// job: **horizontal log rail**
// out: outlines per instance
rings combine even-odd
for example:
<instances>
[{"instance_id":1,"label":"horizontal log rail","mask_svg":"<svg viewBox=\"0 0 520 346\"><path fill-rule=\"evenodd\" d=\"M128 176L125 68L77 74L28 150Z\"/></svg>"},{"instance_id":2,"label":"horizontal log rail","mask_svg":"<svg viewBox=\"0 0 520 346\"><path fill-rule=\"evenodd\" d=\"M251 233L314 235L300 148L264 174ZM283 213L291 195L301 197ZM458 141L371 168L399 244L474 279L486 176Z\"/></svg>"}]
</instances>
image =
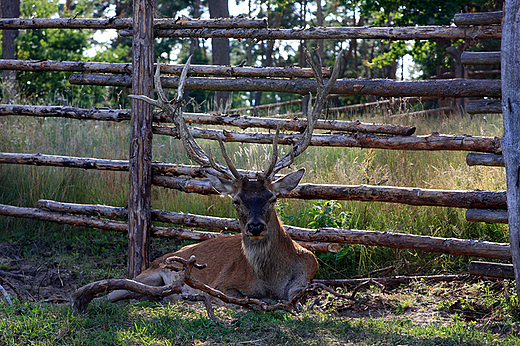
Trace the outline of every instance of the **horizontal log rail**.
<instances>
[{"instance_id":1,"label":"horizontal log rail","mask_svg":"<svg viewBox=\"0 0 520 346\"><path fill-rule=\"evenodd\" d=\"M429 150L470 151L492 153L501 153L500 138L462 135L447 135L435 133L421 136L404 136L382 135L362 133L352 134L341 133L337 134L314 134L311 139L310 146L348 147L371 148L394 150ZM234 142L264 144L272 144L275 134L267 133L247 133L231 131L219 131L192 127L190 130L195 138L214 140L220 138L226 142ZM153 126L153 134L166 135L176 137L178 136L176 128L164 126ZM294 134L280 134L278 144L291 145L297 142L302 134L292 133Z\"/></svg>"},{"instance_id":2,"label":"horizontal log rail","mask_svg":"<svg viewBox=\"0 0 520 346\"><path fill-rule=\"evenodd\" d=\"M501 223L508 224L508 214L507 210L483 209L468 209L465 214L466 219L467 221L478 222L497 223Z\"/></svg>"},{"instance_id":3,"label":"horizontal log rail","mask_svg":"<svg viewBox=\"0 0 520 346\"><path fill-rule=\"evenodd\" d=\"M465 13L455 14L454 19L455 25L459 26L478 25L476 26L482 25L486 25L501 24L503 17L503 11L498 11L494 12L472 13Z\"/></svg>"},{"instance_id":4,"label":"horizontal log rail","mask_svg":"<svg viewBox=\"0 0 520 346\"><path fill-rule=\"evenodd\" d=\"M0 29L43 29L47 28L70 29L131 29L133 24L133 19L129 18L114 18L97 19L87 18L6 18L0 19ZM164 18L162 19L154 19L154 29L161 29L192 28L190 29L205 28L267 28L267 19L234 18L197 19L173 18Z\"/></svg>"},{"instance_id":5,"label":"horizontal log rail","mask_svg":"<svg viewBox=\"0 0 520 346\"><path fill-rule=\"evenodd\" d=\"M460 58L462 64L467 65L501 65L501 57L500 59L501 53L499 52L463 52Z\"/></svg>"},{"instance_id":6,"label":"horizontal log rail","mask_svg":"<svg viewBox=\"0 0 520 346\"><path fill-rule=\"evenodd\" d=\"M440 282L463 281L468 279L468 274L456 274L454 275L439 275L417 276L404 276L382 277L359 278L351 279L313 279L311 283L317 283L333 287L339 287L358 286L367 282L368 279L379 283L385 286L398 286L402 284L408 284L414 282L419 282L423 281L430 282Z\"/></svg>"},{"instance_id":7,"label":"horizontal log rail","mask_svg":"<svg viewBox=\"0 0 520 346\"><path fill-rule=\"evenodd\" d=\"M489 277L507 279L515 279L514 270L513 264L508 264L488 262L472 261L469 265L469 274L471 275Z\"/></svg>"},{"instance_id":8,"label":"horizontal log rail","mask_svg":"<svg viewBox=\"0 0 520 346\"><path fill-rule=\"evenodd\" d=\"M152 220L187 227L192 227L238 233L240 230L239 222L235 219L204 216L194 214L170 212L161 210L152 209ZM101 205L83 204L66 203L48 200L39 200L37 204L38 208L54 212L73 214L79 214L89 216L101 216L111 218L115 218L128 219L128 208ZM309 242L298 242L308 249L319 252L329 252L333 253L337 252L341 249L341 245L337 243Z\"/></svg>"},{"instance_id":9,"label":"horizontal log rail","mask_svg":"<svg viewBox=\"0 0 520 346\"><path fill-rule=\"evenodd\" d=\"M319 229L306 229L287 226L286 228L293 239L305 242L314 242L360 244L372 246L381 246L393 248L411 249L430 252L508 260L511 259L510 245L505 243L498 243L476 240L470 240L451 238L444 238L385 232L344 229L323 228ZM122 232L126 232L126 223L112 220L54 212L40 209L17 207L0 204L0 215L26 218L63 223L81 227L90 227ZM152 226L152 234L157 237L177 238L198 241L216 237L228 236L227 234L215 232L193 231L180 228L172 228Z\"/></svg>"},{"instance_id":10,"label":"horizontal log rail","mask_svg":"<svg viewBox=\"0 0 520 346\"><path fill-rule=\"evenodd\" d=\"M469 114L502 114L502 106L500 100L472 100L467 102L466 107L466 112Z\"/></svg>"},{"instance_id":11,"label":"horizontal log rail","mask_svg":"<svg viewBox=\"0 0 520 346\"><path fill-rule=\"evenodd\" d=\"M338 200L347 200L398 203L422 206L438 206L464 208L488 208L507 209L505 191L476 191L443 190L397 187L388 186L350 185L302 184L290 193L280 197L284 198ZM38 165L124 171L128 170L128 162L120 160L107 160L35 154L22 154L0 153L0 163ZM185 174L191 177L204 177L204 171L201 167L154 163L152 167L154 174L152 180L155 185L171 188L190 193L209 194L216 194L209 181L202 179L196 179L157 175L157 172L173 175Z\"/></svg>"},{"instance_id":12,"label":"horizontal log rail","mask_svg":"<svg viewBox=\"0 0 520 346\"><path fill-rule=\"evenodd\" d=\"M107 109L87 109L71 107L53 106L35 106L13 105L0 104L0 116L17 115L29 116L56 117L62 117L88 120L117 121L130 120L130 109L117 110ZM234 126L244 129L252 127L271 129L279 128L283 130L303 132L307 123L307 119L294 119L290 120L267 118L252 117L233 115L214 115L199 113L183 113L184 118L187 123L197 124L218 125ZM386 124L370 124L357 121L323 120L319 120L314 128L330 131L339 131L373 133L400 135L406 136L411 135L415 132L415 127ZM159 122L170 122L170 120L165 119L163 111L154 113L154 121Z\"/></svg>"},{"instance_id":13,"label":"horizontal log rail","mask_svg":"<svg viewBox=\"0 0 520 346\"><path fill-rule=\"evenodd\" d=\"M309 200L346 200L353 201L394 203L418 206L431 206L461 208L484 208L503 209L507 208L505 191L457 190L442 190L387 186L355 185L311 184L301 184L289 193L279 197ZM218 194L207 179L193 179L180 177L154 176L153 184L189 193L208 194Z\"/></svg>"},{"instance_id":14,"label":"horizontal log rail","mask_svg":"<svg viewBox=\"0 0 520 346\"><path fill-rule=\"evenodd\" d=\"M338 79L332 89L332 93L344 95L372 95L386 97L430 96L437 97L501 97L501 80L451 79L445 80L399 81L387 79ZM242 78L238 79L220 78L187 78L184 85L186 90L241 91L252 91L281 92L305 95L311 92L315 92L317 87L316 81L311 79L292 79ZM131 77L126 75L73 74L69 78L69 83L77 85L97 85L108 86L131 87ZM166 88L177 88L179 83L179 77L161 77L161 85Z\"/></svg>"},{"instance_id":15,"label":"horizontal log rail","mask_svg":"<svg viewBox=\"0 0 520 346\"><path fill-rule=\"evenodd\" d=\"M488 154L478 153L469 153L466 158L466 163L470 166L478 165L489 166L505 167L505 164L503 155Z\"/></svg>"},{"instance_id":16,"label":"horizontal log rail","mask_svg":"<svg viewBox=\"0 0 520 346\"><path fill-rule=\"evenodd\" d=\"M62 71L92 73L132 74L132 63L115 63L93 62L80 61L24 60L0 60L0 70L13 70L33 72L56 71ZM266 78L270 77L289 78L315 78L311 68L289 67L252 67L230 66L200 65L190 65L188 74L191 76L209 76L232 77L261 77ZM161 73L166 74L180 75L184 65L172 64L160 64ZM321 68L326 78L330 76L330 68Z\"/></svg>"},{"instance_id":17,"label":"horizontal log rail","mask_svg":"<svg viewBox=\"0 0 520 346\"><path fill-rule=\"evenodd\" d=\"M239 39L252 38L258 40L297 40L320 39L374 39L407 40L450 39L494 39L501 38L501 26L492 26L457 27L453 26L388 27L315 27L307 29L214 29L210 28L198 29L161 29L155 30L155 37L184 37L209 38L232 38ZM133 36L133 31L129 29L124 29L120 31L120 36Z\"/></svg>"}]
</instances>

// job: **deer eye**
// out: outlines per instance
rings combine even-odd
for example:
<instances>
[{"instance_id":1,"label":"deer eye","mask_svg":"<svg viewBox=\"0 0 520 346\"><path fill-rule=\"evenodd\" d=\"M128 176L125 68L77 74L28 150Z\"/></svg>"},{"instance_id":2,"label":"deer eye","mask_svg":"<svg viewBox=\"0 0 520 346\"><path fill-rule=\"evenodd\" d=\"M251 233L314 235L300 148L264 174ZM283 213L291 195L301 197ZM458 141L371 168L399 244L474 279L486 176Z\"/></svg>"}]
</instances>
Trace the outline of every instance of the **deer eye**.
<instances>
[{"instance_id":1,"label":"deer eye","mask_svg":"<svg viewBox=\"0 0 520 346\"><path fill-rule=\"evenodd\" d=\"M239 200L234 200L233 199L232 204L234 207L238 207L240 204Z\"/></svg>"}]
</instances>

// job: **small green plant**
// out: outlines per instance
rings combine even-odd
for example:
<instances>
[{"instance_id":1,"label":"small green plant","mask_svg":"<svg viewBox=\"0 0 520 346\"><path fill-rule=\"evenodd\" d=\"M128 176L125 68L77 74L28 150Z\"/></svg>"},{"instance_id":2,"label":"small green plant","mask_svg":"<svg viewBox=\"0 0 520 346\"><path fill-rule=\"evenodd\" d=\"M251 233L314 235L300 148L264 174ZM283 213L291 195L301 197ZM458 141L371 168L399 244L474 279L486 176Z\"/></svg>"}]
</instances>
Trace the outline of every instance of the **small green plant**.
<instances>
[{"instance_id":1,"label":"small green plant","mask_svg":"<svg viewBox=\"0 0 520 346\"><path fill-rule=\"evenodd\" d=\"M302 212L299 216L300 219L306 219L311 220L307 223L309 228L334 227L343 228L350 224L352 217L352 213L342 211L343 206L338 202L334 200L329 201L323 201L315 203L309 210Z\"/></svg>"}]
</instances>

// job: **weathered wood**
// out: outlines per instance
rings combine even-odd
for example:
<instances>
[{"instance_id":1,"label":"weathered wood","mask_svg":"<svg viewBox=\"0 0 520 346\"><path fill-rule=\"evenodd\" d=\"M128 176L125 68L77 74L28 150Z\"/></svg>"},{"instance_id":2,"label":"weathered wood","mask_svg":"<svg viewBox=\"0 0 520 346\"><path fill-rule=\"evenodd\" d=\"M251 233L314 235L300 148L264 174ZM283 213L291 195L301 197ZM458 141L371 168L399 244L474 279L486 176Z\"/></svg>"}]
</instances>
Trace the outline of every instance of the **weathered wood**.
<instances>
[{"instance_id":1,"label":"weathered wood","mask_svg":"<svg viewBox=\"0 0 520 346\"><path fill-rule=\"evenodd\" d=\"M505 191L477 191L437 190L427 189L357 185L303 184L290 194L282 197L289 198L314 199L325 199L373 201L410 204L414 205L447 206L465 208L506 208ZM36 154L18 154L0 153L0 163L14 163L94 169L125 170L126 162L117 160L112 165L110 160L56 156ZM152 180L155 185L176 189L186 192L205 194L217 194L211 185L205 180L178 178L166 176L154 175ZM194 177L204 177L204 170L189 166L163 164L163 167L154 168L159 172L163 173L188 175Z\"/></svg>"},{"instance_id":2,"label":"weathered wood","mask_svg":"<svg viewBox=\"0 0 520 346\"><path fill-rule=\"evenodd\" d=\"M466 109L467 114L501 114L502 110L501 101L497 100L472 100L467 102Z\"/></svg>"},{"instance_id":3,"label":"weathered wood","mask_svg":"<svg viewBox=\"0 0 520 346\"><path fill-rule=\"evenodd\" d=\"M466 158L466 161L469 166L479 165L488 166L496 166L503 167L505 166L504 159L503 155L490 154L476 153L469 153Z\"/></svg>"},{"instance_id":4,"label":"weathered wood","mask_svg":"<svg viewBox=\"0 0 520 346\"><path fill-rule=\"evenodd\" d=\"M133 19L129 18L118 18L114 17L103 19L79 18L32 18L0 19L0 29L42 29L46 28L71 29L131 29L133 25ZM168 18L162 19L154 19L153 24L154 29L168 29L189 28L193 29L204 28L267 28L267 19L233 18L199 19Z\"/></svg>"},{"instance_id":5,"label":"weathered wood","mask_svg":"<svg viewBox=\"0 0 520 346\"><path fill-rule=\"evenodd\" d=\"M333 287L342 287L357 286L369 280L372 280L386 286L397 286L401 284L407 284L413 282L427 281L428 282L447 282L465 280L468 278L468 274L461 274L457 275L442 275L420 276L401 276L385 277L367 278L345 279L313 279L311 283L318 283Z\"/></svg>"},{"instance_id":6,"label":"weathered wood","mask_svg":"<svg viewBox=\"0 0 520 346\"><path fill-rule=\"evenodd\" d=\"M501 26L495 26L461 27L450 26L423 26L419 27L315 27L307 29L214 29L210 28L198 29L180 29L164 30L160 29L155 31L156 37L186 37L209 38L219 37L222 38L253 38L257 40L299 40L322 39L375 39L408 40L447 39L488 39L501 37ZM120 36L132 36L132 30L124 29L120 31Z\"/></svg>"},{"instance_id":7,"label":"weathered wood","mask_svg":"<svg viewBox=\"0 0 520 346\"><path fill-rule=\"evenodd\" d=\"M34 72L53 71L64 71L92 73L132 74L132 63L111 63L79 61L25 60L0 60L0 70L14 70ZM309 78L314 77L312 69L308 68L290 67L251 67L229 66L201 65L190 65L189 70L189 76L206 76L239 77L250 77ZM180 75L184 65L173 64L167 65L161 64L161 73L168 74ZM330 69L323 68L324 76L330 77Z\"/></svg>"},{"instance_id":8,"label":"weathered wood","mask_svg":"<svg viewBox=\"0 0 520 346\"><path fill-rule=\"evenodd\" d=\"M293 239L305 242L313 242L361 244L373 246L381 246L393 248L413 249L422 251L498 259L510 260L511 256L509 244L488 242L487 241L444 238L385 232L344 229L323 228L319 229L306 229L287 226L287 230ZM104 219L45 211L40 209L16 207L0 204L0 215L18 217L57 222L83 227L91 227L122 232L126 232L126 223ZM216 237L230 236L227 234L214 232L192 231L188 229L159 227L154 226L153 231L154 236L198 241Z\"/></svg>"},{"instance_id":9,"label":"weathered wood","mask_svg":"<svg viewBox=\"0 0 520 346\"><path fill-rule=\"evenodd\" d=\"M128 199L129 203L128 234L129 238L127 258L128 268L128 278L134 278L148 267L150 261L149 257L151 228L152 149L152 138L153 106L140 100L132 99L131 108L129 163L129 190ZM155 5L154 0L133 0L133 29L134 33L132 47L133 56L132 63L132 74L131 83L133 93L153 98L154 34L153 30Z\"/></svg>"},{"instance_id":10,"label":"weathered wood","mask_svg":"<svg viewBox=\"0 0 520 346\"><path fill-rule=\"evenodd\" d=\"M403 113L392 115L389 117L392 118L404 117L425 116L444 114L447 114L452 113L456 111L456 109L452 107L441 107L439 108L431 109L420 111Z\"/></svg>"},{"instance_id":11,"label":"weathered wood","mask_svg":"<svg viewBox=\"0 0 520 346\"><path fill-rule=\"evenodd\" d=\"M412 81L398 81L387 79L339 79L335 84L331 92L336 94L347 95L371 95L387 97L429 96L442 97L501 97L500 81L494 80L477 80L459 79ZM316 90L317 85L315 80L307 79L271 79L257 78L253 79L247 78L236 79L218 78L187 78L185 86L187 90L245 91L285 92L305 95ZM97 85L131 87L131 81L129 76L121 75L73 74L69 77L70 84L89 85ZM169 88L177 88L179 83L179 77L161 77L162 87Z\"/></svg>"},{"instance_id":12,"label":"weathered wood","mask_svg":"<svg viewBox=\"0 0 520 346\"><path fill-rule=\"evenodd\" d=\"M500 58L501 52L462 52L461 56L461 60L462 64L467 65L500 65Z\"/></svg>"},{"instance_id":13,"label":"weathered wood","mask_svg":"<svg viewBox=\"0 0 520 346\"><path fill-rule=\"evenodd\" d=\"M503 223L508 224L508 214L507 210L485 209L468 209L465 214L467 221L479 222L496 223Z\"/></svg>"},{"instance_id":14,"label":"weathered wood","mask_svg":"<svg viewBox=\"0 0 520 346\"><path fill-rule=\"evenodd\" d=\"M472 261L469 265L469 273L470 275L490 277L508 279L514 279L514 269L512 264L495 263L491 262Z\"/></svg>"},{"instance_id":15,"label":"weathered wood","mask_svg":"<svg viewBox=\"0 0 520 346\"><path fill-rule=\"evenodd\" d=\"M418 136L393 136L362 133L352 134L341 133L337 134L313 134L310 145L315 146L350 147L372 148L398 150L445 150L468 151L495 153L500 153L500 138L460 135L447 135L435 133L430 135ZM230 131L219 132L220 131L191 127L190 130L195 138L200 138L214 140L220 137L227 142L235 142L265 144L271 144L274 138L274 134L264 133L246 133ZM291 145L297 142L302 135L294 134L280 134L278 144L284 144ZM154 126L154 134L168 135L174 137L178 136L176 128L163 126Z\"/></svg>"},{"instance_id":16,"label":"weathered wood","mask_svg":"<svg viewBox=\"0 0 520 346\"><path fill-rule=\"evenodd\" d=\"M0 116L14 115L35 116L41 116L45 117L49 116L73 118L86 120L119 121L130 119L130 110L94 109L86 109L70 107L50 106L39 106L5 105L0 104ZM251 117L234 115L214 115L199 113L183 113L184 118L187 123L233 126L243 128L255 127L273 129L280 128L281 130L296 131L301 132L306 128L307 119L293 119L289 120L268 118ZM373 133L404 135L406 136L411 135L415 132L415 127L386 124L370 124L357 121L323 120L318 120L315 128L330 131L339 131ZM154 117L154 122L171 122L164 117L164 112L155 112Z\"/></svg>"},{"instance_id":17,"label":"weathered wood","mask_svg":"<svg viewBox=\"0 0 520 346\"><path fill-rule=\"evenodd\" d=\"M520 92L520 64L520 32L519 28L520 18L520 0L505 0L505 6L506 10L502 26L504 33L501 44L501 67L502 73L501 78L503 91L502 104L504 127L503 147L506 171L509 234L512 247L512 261L515 268L516 290L518 298L520 299L520 187L519 183L520 161Z\"/></svg>"},{"instance_id":18,"label":"weathered wood","mask_svg":"<svg viewBox=\"0 0 520 346\"><path fill-rule=\"evenodd\" d=\"M503 11L498 11L494 12L472 13L462 13L454 15L454 21L455 25L459 26L478 25L478 26L482 25L486 25L501 24L503 16Z\"/></svg>"},{"instance_id":19,"label":"weathered wood","mask_svg":"<svg viewBox=\"0 0 520 346\"><path fill-rule=\"evenodd\" d=\"M506 205L505 191L489 191L441 190L385 186L357 185L302 184L288 194L279 196L283 198L293 198L309 200L317 199L332 200L350 200L370 202L384 202L423 206L438 206L460 208L489 208L504 209ZM155 176L154 184L165 187L179 190L187 193L210 194L216 194L209 182L205 179L193 179L177 177Z\"/></svg>"}]
</instances>

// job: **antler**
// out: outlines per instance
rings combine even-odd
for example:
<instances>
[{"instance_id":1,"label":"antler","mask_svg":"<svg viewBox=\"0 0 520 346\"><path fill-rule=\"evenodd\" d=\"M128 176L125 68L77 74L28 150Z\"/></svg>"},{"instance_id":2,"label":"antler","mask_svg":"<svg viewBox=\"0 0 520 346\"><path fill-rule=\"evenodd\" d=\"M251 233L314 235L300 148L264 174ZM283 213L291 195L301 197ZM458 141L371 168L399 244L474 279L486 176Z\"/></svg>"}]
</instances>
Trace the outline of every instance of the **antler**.
<instances>
[{"instance_id":1,"label":"antler","mask_svg":"<svg viewBox=\"0 0 520 346\"><path fill-rule=\"evenodd\" d=\"M339 75L339 70L340 58L344 50L341 50L336 59L335 64L330 78L325 84L323 77L321 58L316 53L318 64L315 64L308 50L305 50L307 56L307 60L312 68L318 85L317 90L316 100L313 108L311 98L309 100L307 114L307 126L299 141L292 147L289 153L276 162L278 155L277 143L279 134L278 128L273 143L273 151L270 166L262 173L267 179L272 180L275 174L282 169L291 165L296 157L305 151L309 145L312 137L312 134L318 119L327 101L327 97L336 81Z\"/></svg>"},{"instance_id":2,"label":"antler","mask_svg":"<svg viewBox=\"0 0 520 346\"><path fill-rule=\"evenodd\" d=\"M179 79L179 84L176 98L173 103L168 100L162 87L160 80L160 63L158 60L156 71L154 77L154 81L155 89L159 100L154 100L142 95L129 95L130 98L142 100L163 110L171 121L175 124L181 140L190 158L199 164L204 167L211 167L232 180L237 180L243 177L234 166L226 150L221 137L218 137L219 144L224 158L227 164L227 166L221 164L213 158L210 151L208 156L194 139L187 126L182 115L182 107L184 86L192 56L190 56L187 61L183 69Z\"/></svg>"}]
</instances>

